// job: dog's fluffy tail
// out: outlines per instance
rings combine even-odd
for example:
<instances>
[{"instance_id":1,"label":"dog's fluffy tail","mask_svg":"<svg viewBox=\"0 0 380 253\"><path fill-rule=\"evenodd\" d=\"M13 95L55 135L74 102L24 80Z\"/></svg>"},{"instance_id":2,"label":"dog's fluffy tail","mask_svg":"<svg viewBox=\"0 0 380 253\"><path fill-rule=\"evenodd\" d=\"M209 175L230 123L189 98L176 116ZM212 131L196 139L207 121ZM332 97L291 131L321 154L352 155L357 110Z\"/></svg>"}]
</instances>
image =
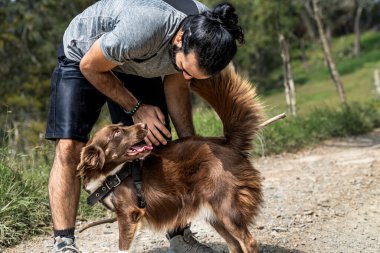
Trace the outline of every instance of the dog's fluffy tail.
<instances>
[{"instance_id":1,"label":"dog's fluffy tail","mask_svg":"<svg viewBox=\"0 0 380 253\"><path fill-rule=\"evenodd\" d=\"M224 134L227 144L240 152L244 155L248 156L253 146L252 142L254 137L259 129L259 125L262 120L262 107L258 99L254 86L248 80L243 78L235 72L234 68L231 65L217 75L207 80L193 80L191 84L192 89L210 104L219 116L223 124Z\"/></svg>"}]
</instances>

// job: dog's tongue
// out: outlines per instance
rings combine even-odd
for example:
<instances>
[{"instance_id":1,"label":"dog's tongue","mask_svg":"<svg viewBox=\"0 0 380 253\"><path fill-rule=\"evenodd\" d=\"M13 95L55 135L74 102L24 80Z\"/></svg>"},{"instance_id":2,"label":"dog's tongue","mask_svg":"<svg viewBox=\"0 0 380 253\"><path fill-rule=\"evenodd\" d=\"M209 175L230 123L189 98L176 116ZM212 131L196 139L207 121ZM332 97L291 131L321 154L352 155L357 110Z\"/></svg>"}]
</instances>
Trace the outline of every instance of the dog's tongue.
<instances>
[{"instance_id":1,"label":"dog's tongue","mask_svg":"<svg viewBox=\"0 0 380 253\"><path fill-rule=\"evenodd\" d=\"M152 146L144 144L137 144L139 145L135 145L130 148L130 150L134 151L139 153L144 151L147 150L152 150L153 148Z\"/></svg>"}]
</instances>

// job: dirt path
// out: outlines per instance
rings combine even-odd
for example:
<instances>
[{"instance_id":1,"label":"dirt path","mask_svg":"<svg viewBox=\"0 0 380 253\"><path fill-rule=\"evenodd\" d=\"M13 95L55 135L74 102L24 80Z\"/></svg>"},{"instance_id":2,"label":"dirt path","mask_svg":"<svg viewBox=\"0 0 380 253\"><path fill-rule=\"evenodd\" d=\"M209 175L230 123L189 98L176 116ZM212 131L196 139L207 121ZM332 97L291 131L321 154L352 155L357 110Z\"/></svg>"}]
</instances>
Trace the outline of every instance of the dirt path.
<instances>
[{"instance_id":1,"label":"dirt path","mask_svg":"<svg viewBox=\"0 0 380 253\"><path fill-rule=\"evenodd\" d=\"M296 154L286 154L258 159L252 162L261 171L264 178L265 204L255 226L250 229L260 243L261 253L274 252L288 253L293 252L340 252L344 253L353 252L375 253L380 252L380 129L370 134L358 137L327 141L315 148L302 151ZM84 252L117 252L117 238L118 234L116 224L93 227L78 236L77 243ZM131 251L137 253L148 252L153 253L166 252L168 244L163 233L154 233L144 229L139 235ZM227 252L224 241L206 224L196 220L192 228L199 240L213 246L223 252ZM51 252L51 237L40 237L8 250L3 253Z\"/></svg>"}]
</instances>

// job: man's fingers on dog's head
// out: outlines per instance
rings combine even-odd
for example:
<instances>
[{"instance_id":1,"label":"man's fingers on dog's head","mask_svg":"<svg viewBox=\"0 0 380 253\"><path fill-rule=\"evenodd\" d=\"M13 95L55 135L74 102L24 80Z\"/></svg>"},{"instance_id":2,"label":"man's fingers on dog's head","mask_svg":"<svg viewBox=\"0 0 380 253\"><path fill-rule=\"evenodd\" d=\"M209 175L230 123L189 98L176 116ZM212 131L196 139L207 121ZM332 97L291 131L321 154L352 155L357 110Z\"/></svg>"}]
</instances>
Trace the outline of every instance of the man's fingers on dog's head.
<instances>
[{"instance_id":1,"label":"man's fingers on dog's head","mask_svg":"<svg viewBox=\"0 0 380 253\"><path fill-rule=\"evenodd\" d=\"M158 119L162 122L160 123L165 124L165 116L164 115L158 107L157 108L156 112Z\"/></svg>"},{"instance_id":2,"label":"man's fingers on dog's head","mask_svg":"<svg viewBox=\"0 0 380 253\"><path fill-rule=\"evenodd\" d=\"M152 146L152 143L147 136L146 138L145 136L144 140L146 144Z\"/></svg>"},{"instance_id":3,"label":"man's fingers on dog's head","mask_svg":"<svg viewBox=\"0 0 380 253\"><path fill-rule=\"evenodd\" d=\"M156 128L160 131L160 135L161 137L163 133L167 138L171 138L171 134L168 129L167 129L165 125L161 124L157 124L159 125L156 125Z\"/></svg>"},{"instance_id":4,"label":"man's fingers on dog's head","mask_svg":"<svg viewBox=\"0 0 380 253\"><path fill-rule=\"evenodd\" d=\"M147 137L151 143L152 143L157 146L161 144L160 143L156 138L152 132L152 130L149 130L149 132L147 136Z\"/></svg>"},{"instance_id":5,"label":"man's fingers on dog's head","mask_svg":"<svg viewBox=\"0 0 380 253\"><path fill-rule=\"evenodd\" d=\"M159 131L155 128L151 130L151 132L155 139L156 140L160 143L156 144L157 145L161 144L166 145L167 143L166 139L162 136L161 132Z\"/></svg>"}]
</instances>

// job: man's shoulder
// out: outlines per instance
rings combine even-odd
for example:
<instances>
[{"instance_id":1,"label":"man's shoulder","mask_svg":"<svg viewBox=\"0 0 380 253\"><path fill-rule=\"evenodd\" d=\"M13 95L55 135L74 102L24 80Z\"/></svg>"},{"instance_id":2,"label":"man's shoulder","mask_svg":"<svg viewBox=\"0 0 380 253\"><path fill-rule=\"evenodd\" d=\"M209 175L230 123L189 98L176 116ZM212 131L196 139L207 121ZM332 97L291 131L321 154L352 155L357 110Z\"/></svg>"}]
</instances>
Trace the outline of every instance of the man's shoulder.
<instances>
[{"instance_id":1,"label":"man's shoulder","mask_svg":"<svg viewBox=\"0 0 380 253\"><path fill-rule=\"evenodd\" d=\"M148 1L143 1L139 3L146 6L150 6L162 9L164 11L179 12L186 15L198 14L209 9L202 3L196 0L150 0Z\"/></svg>"},{"instance_id":2,"label":"man's shoulder","mask_svg":"<svg viewBox=\"0 0 380 253\"><path fill-rule=\"evenodd\" d=\"M202 12L210 10L206 5L198 1L194 0L193 2L196 4L200 14L201 12L202 14Z\"/></svg>"}]
</instances>

